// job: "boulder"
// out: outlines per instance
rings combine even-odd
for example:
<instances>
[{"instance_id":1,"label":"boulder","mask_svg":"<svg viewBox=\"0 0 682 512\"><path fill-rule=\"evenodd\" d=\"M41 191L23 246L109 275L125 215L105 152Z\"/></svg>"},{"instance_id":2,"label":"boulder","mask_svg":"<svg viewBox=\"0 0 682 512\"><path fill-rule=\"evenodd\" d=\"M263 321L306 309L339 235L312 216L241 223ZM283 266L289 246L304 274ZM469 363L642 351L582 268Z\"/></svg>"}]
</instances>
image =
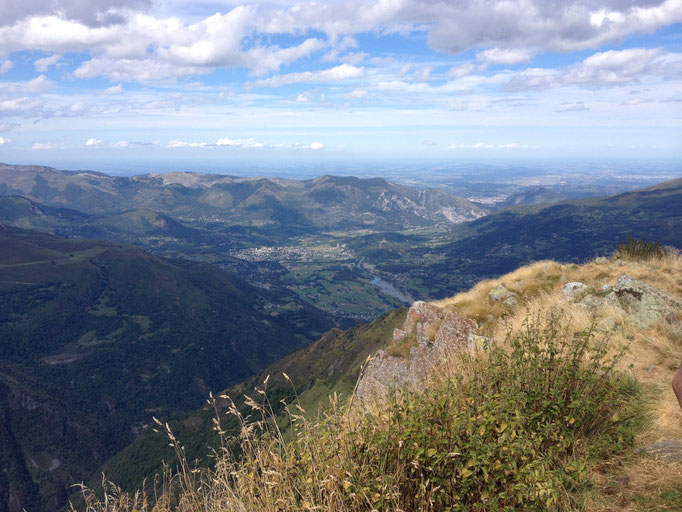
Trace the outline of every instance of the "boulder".
<instances>
[{"instance_id":1,"label":"boulder","mask_svg":"<svg viewBox=\"0 0 682 512\"><path fill-rule=\"evenodd\" d=\"M489 291L488 296L491 302L501 302L505 303L507 299L513 298L515 302L514 305L518 304L518 300L515 293L509 290L501 284Z\"/></svg>"},{"instance_id":2,"label":"boulder","mask_svg":"<svg viewBox=\"0 0 682 512\"><path fill-rule=\"evenodd\" d=\"M563 296L569 299L573 299L580 294L590 288L586 285L579 282L568 282L564 287L561 292Z\"/></svg>"},{"instance_id":3,"label":"boulder","mask_svg":"<svg viewBox=\"0 0 682 512\"><path fill-rule=\"evenodd\" d=\"M637 280L626 274L619 277L612 293L616 295L620 307L625 311L636 326L642 329L649 329L662 320L678 328L681 327L676 316L682 312L682 303L664 292L642 281Z\"/></svg>"},{"instance_id":4,"label":"boulder","mask_svg":"<svg viewBox=\"0 0 682 512\"><path fill-rule=\"evenodd\" d=\"M682 329L677 317L682 311L682 303L664 292L642 281L637 280L626 274L619 277L615 286L611 288L603 288L604 295L593 293L587 293L578 304L593 309L608 305L620 309L626 314L628 319L641 329L645 330L650 329L662 320L675 329Z\"/></svg>"}]
</instances>

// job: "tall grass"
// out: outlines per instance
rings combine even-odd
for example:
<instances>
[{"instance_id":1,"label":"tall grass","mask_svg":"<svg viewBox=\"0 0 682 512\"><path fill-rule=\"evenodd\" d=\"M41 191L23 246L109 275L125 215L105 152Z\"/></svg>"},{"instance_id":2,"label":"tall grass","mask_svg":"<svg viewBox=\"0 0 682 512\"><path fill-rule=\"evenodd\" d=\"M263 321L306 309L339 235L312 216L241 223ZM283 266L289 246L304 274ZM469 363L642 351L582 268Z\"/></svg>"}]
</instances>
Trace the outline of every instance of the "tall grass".
<instances>
[{"instance_id":1,"label":"tall grass","mask_svg":"<svg viewBox=\"0 0 682 512\"><path fill-rule=\"evenodd\" d=\"M106 483L102 494L83 487L87 512L208 511L443 511L564 510L574 505L575 491L585 485L589 466L599 459L628 449L644 419L637 400L639 389L633 380L615 369L622 354L609 351L607 339L597 339L591 331L572 333L556 315L527 322L519 332L509 332L506 341L459 353L440 374L417 393L396 393L389 401L374 404L342 403L332 396L326 413L311 421L296 403L285 407L295 429L292 436L281 432L268 399L266 386L258 390L258 399L246 400L254 415L246 418L232 403L228 413L238 418L241 430L233 435L222 430L219 416L214 423L223 443L212 468L191 468L168 426L158 422L180 459L180 466L160 480L154 492L129 495Z\"/></svg>"}]
</instances>

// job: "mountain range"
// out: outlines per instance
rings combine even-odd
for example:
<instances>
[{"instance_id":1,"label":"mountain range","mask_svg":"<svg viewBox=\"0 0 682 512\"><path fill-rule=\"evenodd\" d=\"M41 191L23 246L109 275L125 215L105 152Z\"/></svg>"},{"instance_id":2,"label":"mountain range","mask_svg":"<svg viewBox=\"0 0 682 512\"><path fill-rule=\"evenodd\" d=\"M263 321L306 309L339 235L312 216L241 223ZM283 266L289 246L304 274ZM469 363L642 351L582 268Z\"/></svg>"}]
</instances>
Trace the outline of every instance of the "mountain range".
<instances>
[{"instance_id":1,"label":"mountain range","mask_svg":"<svg viewBox=\"0 0 682 512\"><path fill-rule=\"evenodd\" d=\"M0 195L18 195L49 206L67 207L90 214L99 214L144 209L170 215L184 222L235 224L274 228L284 226L288 229L342 229L363 227L395 229L462 222L484 216L488 210L439 189L420 190L388 182L382 178L364 179L349 177L324 176L310 180L294 180L261 177L247 178L210 174L188 173L150 174L130 177L114 177L92 171L66 172L44 167L0 165Z\"/></svg>"},{"instance_id":2,"label":"mountain range","mask_svg":"<svg viewBox=\"0 0 682 512\"><path fill-rule=\"evenodd\" d=\"M117 178L97 173L2 165L0 169L0 460L0 509L55 510L65 503L72 483L92 479L102 467L118 482L132 487L156 471L170 452L148 429L152 416L168 418L187 446L189 456L199 456L212 441L208 412L196 410L209 393L228 388L232 396L242 396L273 374L269 385L275 401L296 391L312 411L329 392L349 393L366 356L387 344L405 312L399 309L346 331L328 329L351 326L348 311L362 311L369 319L414 299L447 297L487 277L496 277L530 261L551 258L574 263L611 252L627 235L682 247L682 179L615 196L511 207L493 214L440 191L421 191L375 179L325 177L303 181L180 173ZM291 374L291 382L277 375Z\"/></svg>"}]
</instances>

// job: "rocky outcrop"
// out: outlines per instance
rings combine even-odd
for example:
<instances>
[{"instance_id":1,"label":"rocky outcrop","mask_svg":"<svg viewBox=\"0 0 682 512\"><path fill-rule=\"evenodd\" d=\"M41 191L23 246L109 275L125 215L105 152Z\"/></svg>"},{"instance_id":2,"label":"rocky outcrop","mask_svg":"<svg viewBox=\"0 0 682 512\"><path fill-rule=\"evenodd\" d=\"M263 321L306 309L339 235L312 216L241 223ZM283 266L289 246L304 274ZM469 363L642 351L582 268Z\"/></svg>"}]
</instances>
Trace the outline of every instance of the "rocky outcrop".
<instances>
[{"instance_id":1,"label":"rocky outcrop","mask_svg":"<svg viewBox=\"0 0 682 512\"><path fill-rule=\"evenodd\" d=\"M408 356L393 355L381 349L366 365L359 380L356 393L358 397L364 400L380 397L395 389L414 389L431 375L435 367L444 360L447 354L467 346L472 340L478 326L474 321L458 314L453 310L442 308L430 303L418 301L409 310L402 329L395 329L393 336L393 347L411 343Z\"/></svg>"},{"instance_id":2,"label":"rocky outcrop","mask_svg":"<svg viewBox=\"0 0 682 512\"><path fill-rule=\"evenodd\" d=\"M605 287L600 291L594 290L581 283L568 283L562 293L569 298L581 298L577 304L593 309L609 306L622 310L631 322L641 329L650 329L662 321L675 329L682 329L678 317L682 312L682 303L664 292L645 282L633 278L626 274L620 276L614 287Z\"/></svg>"}]
</instances>

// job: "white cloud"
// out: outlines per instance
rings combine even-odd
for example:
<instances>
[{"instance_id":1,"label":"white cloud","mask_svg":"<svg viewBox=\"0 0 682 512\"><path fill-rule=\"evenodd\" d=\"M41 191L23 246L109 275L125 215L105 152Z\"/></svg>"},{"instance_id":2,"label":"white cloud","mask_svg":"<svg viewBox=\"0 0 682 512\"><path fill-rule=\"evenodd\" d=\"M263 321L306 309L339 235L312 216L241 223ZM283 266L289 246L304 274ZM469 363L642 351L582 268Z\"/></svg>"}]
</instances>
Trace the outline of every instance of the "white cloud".
<instances>
[{"instance_id":1,"label":"white cloud","mask_svg":"<svg viewBox=\"0 0 682 512\"><path fill-rule=\"evenodd\" d=\"M367 98L369 94L369 92L365 89L355 89L347 96L352 99L360 99Z\"/></svg>"},{"instance_id":2,"label":"white cloud","mask_svg":"<svg viewBox=\"0 0 682 512\"><path fill-rule=\"evenodd\" d=\"M283 85L310 82L315 83L336 82L363 77L365 74L365 69L347 64L342 64L332 68L316 71L310 71L291 73L283 75L277 75L267 79L258 80L248 85L256 87L278 87Z\"/></svg>"},{"instance_id":3,"label":"white cloud","mask_svg":"<svg viewBox=\"0 0 682 512\"><path fill-rule=\"evenodd\" d=\"M252 138L246 139L238 139L234 140L227 138L221 138L214 144L217 146L235 147L244 148L261 148L265 146L263 143L257 141Z\"/></svg>"},{"instance_id":4,"label":"white cloud","mask_svg":"<svg viewBox=\"0 0 682 512\"><path fill-rule=\"evenodd\" d=\"M35 150L48 150L57 148L57 145L53 143L49 142L45 143L39 143L37 142L32 145L32 149Z\"/></svg>"},{"instance_id":5,"label":"white cloud","mask_svg":"<svg viewBox=\"0 0 682 512\"><path fill-rule=\"evenodd\" d=\"M44 72L48 71L49 67L57 64L61 59L61 55L57 54L52 55L44 58L38 59L34 62L34 66L37 72Z\"/></svg>"},{"instance_id":6,"label":"white cloud","mask_svg":"<svg viewBox=\"0 0 682 512\"><path fill-rule=\"evenodd\" d=\"M468 75L472 73L477 67L472 63L467 63L452 67L448 72L447 75L450 79L455 79L463 77Z\"/></svg>"},{"instance_id":7,"label":"white cloud","mask_svg":"<svg viewBox=\"0 0 682 512\"><path fill-rule=\"evenodd\" d=\"M505 65L527 62L531 55L543 51L566 52L595 48L607 43L620 41L629 34L655 32L658 28L682 21L682 3L678 0L497 0L474 2L455 0L375 0L317 1L281 7L281 3L248 2L225 12L215 12L225 4L208 2L202 10L212 14L201 19L202 6L190 8L182 2L159 3L155 11L147 10L153 0L51 0L24 0L20 2L7 1L0 3L0 47L6 55L16 51L87 52L92 57L76 69L74 76L84 78L104 76L114 80L143 81L209 73L216 68L236 66L249 68L256 75L266 75L330 45L329 59L338 59L350 66L360 64L362 55L342 55L347 49L357 47L355 35L366 32L407 34L427 31L429 44L436 50L455 54L475 48L482 62ZM310 33L327 35L326 41L316 36L286 48L259 45L270 34L306 35ZM36 67L43 69L56 62L57 56L36 60ZM179 13L191 13L191 23L182 19ZM172 17L159 13L175 12Z\"/></svg>"},{"instance_id":8,"label":"white cloud","mask_svg":"<svg viewBox=\"0 0 682 512\"><path fill-rule=\"evenodd\" d=\"M2 145L7 144L11 142L11 140L10 138L0 137L0 145Z\"/></svg>"},{"instance_id":9,"label":"white cloud","mask_svg":"<svg viewBox=\"0 0 682 512\"><path fill-rule=\"evenodd\" d=\"M29 113L41 107L41 102L33 98L25 97L16 98L5 100L0 100L0 113L10 114L22 112Z\"/></svg>"},{"instance_id":10,"label":"white cloud","mask_svg":"<svg viewBox=\"0 0 682 512\"><path fill-rule=\"evenodd\" d=\"M181 148L198 147L202 147L206 146L206 143L195 143L178 140L177 139L170 142L169 142L167 147L172 148Z\"/></svg>"},{"instance_id":11,"label":"white cloud","mask_svg":"<svg viewBox=\"0 0 682 512\"><path fill-rule=\"evenodd\" d=\"M613 50L596 53L577 64L560 71L538 69L528 70L524 73L514 77L506 84L506 89L513 91L519 91L535 89L547 89L575 85L593 89L637 82L644 76L648 74L657 75L664 77L671 75L674 70L682 65L682 54L667 53L661 48L650 49L640 48L632 48L624 50Z\"/></svg>"},{"instance_id":12,"label":"white cloud","mask_svg":"<svg viewBox=\"0 0 682 512\"><path fill-rule=\"evenodd\" d=\"M104 25L118 22L121 18L118 13L126 9L137 9L149 7L152 0L53 0L49 1L43 0L24 0L18 1L14 0L0 3L0 24L10 24L25 17L52 13L56 11L66 18L75 19L89 25Z\"/></svg>"},{"instance_id":13,"label":"white cloud","mask_svg":"<svg viewBox=\"0 0 682 512\"><path fill-rule=\"evenodd\" d=\"M100 139L90 138L85 142L85 145L89 147L101 145L103 142L104 141Z\"/></svg>"},{"instance_id":14,"label":"white cloud","mask_svg":"<svg viewBox=\"0 0 682 512\"><path fill-rule=\"evenodd\" d=\"M215 143L201 142L189 142L176 139L168 143L167 147L172 148L197 148L216 147L251 148L263 148L267 145L252 138L244 139L232 139L224 137L218 139Z\"/></svg>"},{"instance_id":15,"label":"white cloud","mask_svg":"<svg viewBox=\"0 0 682 512\"><path fill-rule=\"evenodd\" d=\"M39 94L47 91L52 87L53 83L43 75L39 75L39 76L26 82L0 82L0 92L6 93Z\"/></svg>"},{"instance_id":16,"label":"white cloud","mask_svg":"<svg viewBox=\"0 0 682 512\"><path fill-rule=\"evenodd\" d=\"M425 66L413 74L413 80L420 82L428 82L431 76L432 68L431 66Z\"/></svg>"},{"instance_id":17,"label":"white cloud","mask_svg":"<svg viewBox=\"0 0 682 512\"><path fill-rule=\"evenodd\" d=\"M11 69L12 69L14 64L12 60L6 59L0 65L0 75L5 73Z\"/></svg>"},{"instance_id":18,"label":"white cloud","mask_svg":"<svg viewBox=\"0 0 682 512\"><path fill-rule=\"evenodd\" d=\"M507 49L493 48L477 53L477 59L487 64L494 64L511 65L529 62L532 56L528 50L524 49Z\"/></svg>"},{"instance_id":19,"label":"white cloud","mask_svg":"<svg viewBox=\"0 0 682 512\"><path fill-rule=\"evenodd\" d=\"M293 148L299 149L316 150L314 151L325 149L326 145L320 142L313 142L309 144L303 144L299 142L297 142L292 145Z\"/></svg>"},{"instance_id":20,"label":"white cloud","mask_svg":"<svg viewBox=\"0 0 682 512\"><path fill-rule=\"evenodd\" d=\"M123 89L122 84L117 84L119 85L112 86L102 91L103 94L108 95L116 95L122 93Z\"/></svg>"},{"instance_id":21,"label":"white cloud","mask_svg":"<svg viewBox=\"0 0 682 512\"><path fill-rule=\"evenodd\" d=\"M112 147L117 148L125 148L129 146L131 144L127 141L118 141L109 145Z\"/></svg>"},{"instance_id":22,"label":"white cloud","mask_svg":"<svg viewBox=\"0 0 682 512\"><path fill-rule=\"evenodd\" d=\"M264 75L277 70L283 65L289 64L301 58L306 57L327 45L321 40L316 38L306 39L306 40L299 45L283 49L268 47L258 47L247 51L244 58L255 75Z\"/></svg>"}]
</instances>

